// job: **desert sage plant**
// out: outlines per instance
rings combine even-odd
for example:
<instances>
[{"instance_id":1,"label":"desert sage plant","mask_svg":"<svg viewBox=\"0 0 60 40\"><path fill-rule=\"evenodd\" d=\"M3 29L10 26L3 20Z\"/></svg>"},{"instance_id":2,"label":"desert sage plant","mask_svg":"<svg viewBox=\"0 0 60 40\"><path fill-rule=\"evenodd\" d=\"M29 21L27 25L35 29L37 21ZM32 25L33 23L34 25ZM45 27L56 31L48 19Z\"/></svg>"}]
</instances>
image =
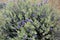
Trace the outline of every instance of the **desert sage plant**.
<instances>
[{"instance_id":1,"label":"desert sage plant","mask_svg":"<svg viewBox=\"0 0 60 40\"><path fill-rule=\"evenodd\" d=\"M12 3L8 3L6 7L6 8L1 11L4 18L5 18L5 22L4 25L1 26L2 32L3 37L1 38L0 39L3 40L53 40L54 38L54 29L56 26L56 20L57 20L54 14L55 14L55 13L52 8L49 7L48 4L43 4L42 2L38 3L37 4L36 0L33 2L35 3L31 3L30 0L19 0L17 4L18 5L16 5Z\"/></svg>"}]
</instances>

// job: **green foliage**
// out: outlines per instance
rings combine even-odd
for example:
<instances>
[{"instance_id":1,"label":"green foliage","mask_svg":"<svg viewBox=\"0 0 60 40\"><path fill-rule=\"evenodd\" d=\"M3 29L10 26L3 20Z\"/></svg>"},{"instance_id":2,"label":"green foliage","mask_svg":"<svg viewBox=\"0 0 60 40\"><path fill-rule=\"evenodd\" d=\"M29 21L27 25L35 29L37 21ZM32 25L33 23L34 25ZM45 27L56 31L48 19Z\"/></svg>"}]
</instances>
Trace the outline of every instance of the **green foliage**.
<instances>
[{"instance_id":1,"label":"green foliage","mask_svg":"<svg viewBox=\"0 0 60 40\"><path fill-rule=\"evenodd\" d=\"M15 5L11 3L8 4L5 9L3 9L1 14L0 15L3 14L1 15L6 16L2 18L4 18L4 22L6 22L1 26L2 32L4 35L3 34L4 37L2 38L5 38L0 40L54 40L51 38L55 35L53 35L54 31L53 33L55 26L56 28L56 22L57 18L56 20L53 9L52 9L47 5L49 4L44 4L44 5L41 3L38 5L35 1L34 4L31 4L29 0L28 1L26 0L25 1L23 0L24 1L20 0L19 1L17 5ZM1 23L2 23L2 22L1 21ZM0 36L0 38L1 38L1 37Z\"/></svg>"}]
</instances>

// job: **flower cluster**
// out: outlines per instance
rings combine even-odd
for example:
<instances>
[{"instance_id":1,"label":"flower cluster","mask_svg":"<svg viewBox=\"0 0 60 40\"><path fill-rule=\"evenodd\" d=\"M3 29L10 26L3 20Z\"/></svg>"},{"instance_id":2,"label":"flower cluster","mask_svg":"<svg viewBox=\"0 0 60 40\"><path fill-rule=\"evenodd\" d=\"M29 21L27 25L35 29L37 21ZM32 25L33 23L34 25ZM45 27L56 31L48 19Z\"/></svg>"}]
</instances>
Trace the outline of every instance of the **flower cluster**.
<instances>
[{"instance_id":1,"label":"flower cluster","mask_svg":"<svg viewBox=\"0 0 60 40\"><path fill-rule=\"evenodd\" d=\"M32 20L27 18L28 19L23 20L20 22L18 22L18 26L17 27L19 28L25 25L25 23L30 22L32 23L33 21Z\"/></svg>"}]
</instances>

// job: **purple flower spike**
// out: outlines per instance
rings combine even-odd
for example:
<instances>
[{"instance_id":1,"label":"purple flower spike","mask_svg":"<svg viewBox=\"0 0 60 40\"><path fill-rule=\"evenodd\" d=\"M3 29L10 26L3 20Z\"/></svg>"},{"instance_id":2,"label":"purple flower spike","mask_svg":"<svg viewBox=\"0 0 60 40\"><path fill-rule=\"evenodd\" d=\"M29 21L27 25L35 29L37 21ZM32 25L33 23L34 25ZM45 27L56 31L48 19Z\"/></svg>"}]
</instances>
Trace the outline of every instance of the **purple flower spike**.
<instances>
[{"instance_id":1,"label":"purple flower spike","mask_svg":"<svg viewBox=\"0 0 60 40\"><path fill-rule=\"evenodd\" d=\"M53 27L50 27L50 31L54 30L53 29Z\"/></svg>"},{"instance_id":2,"label":"purple flower spike","mask_svg":"<svg viewBox=\"0 0 60 40\"><path fill-rule=\"evenodd\" d=\"M22 19L21 25L25 25L25 21L23 20Z\"/></svg>"},{"instance_id":3,"label":"purple flower spike","mask_svg":"<svg viewBox=\"0 0 60 40\"><path fill-rule=\"evenodd\" d=\"M43 4L46 4L48 1L49 0L43 0Z\"/></svg>"},{"instance_id":4,"label":"purple flower spike","mask_svg":"<svg viewBox=\"0 0 60 40\"><path fill-rule=\"evenodd\" d=\"M30 19L26 19L25 22L28 22L29 20Z\"/></svg>"},{"instance_id":5,"label":"purple flower spike","mask_svg":"<svg viewBox=\"0 0 60 40\"><path fill-rule=\"evenodd\" d=\"M31 14L32 17L35 17L35 14Z\"/></svg>"},{"instance_id":6,"label":"purple flower spike","mask_svg":"<svg viewBox=\"0 0 60 40\"><path fill-rule=\"evenodd\" d=\"M32 22L30 23L34 22L30 19L26 19L25 22Z\"/></svg>"},{"instance_id":7,"label":"purple flower spike","mask_svg":"<svg viewBox=\"0 0 60 40\"><path fill-rule=\"evenodd\" d=\"M17 26L18 30L21 26L19 25Z\"/></svg>"},{"instance_id":8,"label":"purple flower spike","mask_svg":"<svg viewBox=\"0 0 60 40\"><path fill-rule=\"evenodd\" d=\"M20 23L19 21L18 24L17 28L19 28L24 25L25 25L25 21L23 19Z\"/></svg>"}]
</instances>

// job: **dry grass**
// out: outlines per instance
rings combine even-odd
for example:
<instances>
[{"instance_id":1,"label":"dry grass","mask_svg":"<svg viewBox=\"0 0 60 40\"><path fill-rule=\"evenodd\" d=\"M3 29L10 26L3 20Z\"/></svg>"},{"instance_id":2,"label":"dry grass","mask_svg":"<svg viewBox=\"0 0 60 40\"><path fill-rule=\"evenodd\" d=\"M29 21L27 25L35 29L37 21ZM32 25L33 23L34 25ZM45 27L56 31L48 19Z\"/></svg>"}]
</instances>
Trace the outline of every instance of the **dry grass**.
<instances>
[{"instance_id":1,"label":"dry grass","mask_svg":"<svg viewBox=\"0 0 60 40\"><path fill-rule=\"evenodd\" d=\"M58 13L60 13L60 0L49 0L48 3L50 7L54 8L56 10L58 11ZM9 1L9 0L0 0L0 2L3 2L4 3L6 2ZM41 2L41 0L36 0L37 3ZM30 0L31 1L31 3L34 3L34 0ZM17 0L12 0L12 1L16 2ZM11 0L10 0L11 1Z\"/></svg>"},{"instance_id":2,"label":"dry grass","mask_svg":"<svg viewBox=\"0 0 60 40\"><path fill-rule=\"evenodd\" d=\"M8 1L9 0L0 0L0 2L4 3Z\"/></svg>"},{"instance_id":3,"label":"dry grass","mask_svg":"<svg viewBox=\"0 0 60 40\"><path fill-rule=\"evenodd\" d=\"M57 10L59 13L60 11L60 0L49 0L49 2L48 2L50 6Z\"/></svg>"}]
</instances>

